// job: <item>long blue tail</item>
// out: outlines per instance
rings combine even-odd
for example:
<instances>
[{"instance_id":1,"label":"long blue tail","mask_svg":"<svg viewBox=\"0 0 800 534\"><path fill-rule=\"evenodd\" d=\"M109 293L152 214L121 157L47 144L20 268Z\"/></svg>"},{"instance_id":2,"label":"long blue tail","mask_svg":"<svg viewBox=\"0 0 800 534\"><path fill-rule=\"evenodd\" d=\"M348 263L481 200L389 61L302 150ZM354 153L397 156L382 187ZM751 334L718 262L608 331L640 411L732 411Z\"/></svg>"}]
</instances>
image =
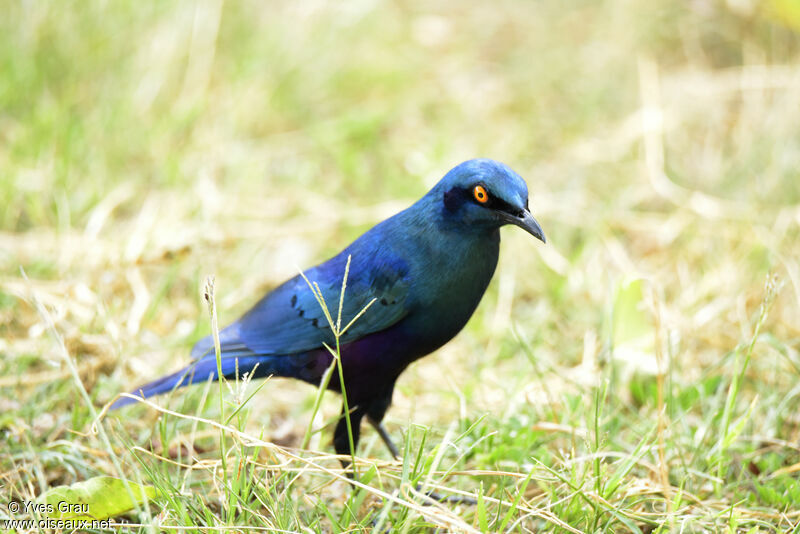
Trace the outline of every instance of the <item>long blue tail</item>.
<instances>
[{"instance_id":1,"label":"long blue tail","mask_svg":"<svg viewBox=\"0 0 800 534\"><path fill-rule=\"evenodd\" d=\"M178 388L192 384L205 382L209 380L213 381L218 379L216 358L212 357L199 360L177 372L136 388L132 393L146 398L171 391ZM270 356L249 356L245 357L223 358L221 362L222 375L233 380L237 375L237 369L239 377L256 369L254 377L263 377L276 372L272 368ZM113 404L110 409L116 409L137 401L127 397L122 397Z\"/></svg>"}]
</instances>

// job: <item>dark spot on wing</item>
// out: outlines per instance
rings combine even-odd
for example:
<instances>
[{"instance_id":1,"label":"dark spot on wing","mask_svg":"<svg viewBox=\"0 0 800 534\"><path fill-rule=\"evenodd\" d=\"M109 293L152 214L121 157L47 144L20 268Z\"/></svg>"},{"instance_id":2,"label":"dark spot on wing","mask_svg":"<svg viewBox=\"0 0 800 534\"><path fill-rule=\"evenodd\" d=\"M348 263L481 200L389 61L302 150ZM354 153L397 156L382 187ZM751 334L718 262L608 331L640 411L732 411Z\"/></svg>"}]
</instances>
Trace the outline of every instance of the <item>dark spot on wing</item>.
<instances>
[{"instance_id":1,"label":"dark spot on wing","mask_svg":"<svg viewBox=\"0 0 800 534\"><path fill-rule=\"evenodd\" d=\"M317 327L318 327L318 320L319 319L315 318L311 321L312 326Z\"/></svg>"},{"instance_id":2,"label":"dark spot on wing","mask_svg":"<svg viewBox=\"0 0 800 534\"><path fill-rule=\"evenodd\" d=\"M291 301L291 306L294 307L295 307L298 298L296 294L292 296Z\"/></svg>"},{"instance_id":3,"label":"dark spot on wing","mask_svg":"<svg viewBox=\"0 0 800 534\"><path fill-rule=\"evenodd\" d=\"M381 298L380 301L381 304L385 306L388 305L388 300L387 302L386 298Z\"/></svg>"},{"instance_id":4,"label":"dark spot on wing","mask_svg":"<svg viewBox=\"0 0 800 534\"><path fill-rule=\"evenodd\" d=\"M299 311L299 317L303 317L304 315L304 311L305 310L301 309Z\"/></svg>"}]
</instances>

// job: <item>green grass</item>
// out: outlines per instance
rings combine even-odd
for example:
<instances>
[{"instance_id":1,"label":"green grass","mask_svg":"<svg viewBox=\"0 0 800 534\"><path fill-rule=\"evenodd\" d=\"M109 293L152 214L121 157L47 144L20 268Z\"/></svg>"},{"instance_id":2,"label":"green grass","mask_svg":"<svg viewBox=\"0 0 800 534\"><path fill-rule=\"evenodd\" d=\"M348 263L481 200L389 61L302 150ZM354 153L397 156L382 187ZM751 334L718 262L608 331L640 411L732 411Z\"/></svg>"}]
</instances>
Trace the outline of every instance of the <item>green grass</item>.
<instances>
[{"instance_id":1,"label":"green grass","mask_svg":"<svg viewBox=\"0 0 800 534\"><path fill-rule=\"evenodd\" d=\"M107 474L158 488L160 497L119 518L134 532L179 531L390 531L800 532L800 302L800 18L790 1L677 3L502 1L493 3L179 3L6 3L0 23L0 520L8 518L7 501L32 499L53 487ZM365 425L357 455L358 481L348 481L329 444L339 413L339 398L287 379L199 386L95 419L114 395L186 364L191 343L211 330L203 289L207 275L216 276L216 307L221 326L233 320L270 287L337 252L372 224L414 202L452 165L478 155L507 162L529 182L532 209L548 234L546 247L513 229L504 230L500 266L487 294L464 333L402 374L386 422L404 457L392 462L378 436ZM421 490L475 496L476 506L426 503Z\"/></svg>"}]
</instances>

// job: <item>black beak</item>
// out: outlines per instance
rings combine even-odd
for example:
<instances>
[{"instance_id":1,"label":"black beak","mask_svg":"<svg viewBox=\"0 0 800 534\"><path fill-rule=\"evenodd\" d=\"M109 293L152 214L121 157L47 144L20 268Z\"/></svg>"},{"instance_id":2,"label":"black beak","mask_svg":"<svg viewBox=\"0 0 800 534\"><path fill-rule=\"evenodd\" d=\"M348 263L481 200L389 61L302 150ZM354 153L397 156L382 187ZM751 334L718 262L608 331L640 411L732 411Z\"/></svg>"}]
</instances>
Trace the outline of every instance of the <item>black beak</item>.
<instances>
[{"instance_id":1,"label":"black beak","mask_svg":"<svg viewBox=\"0 0 800 534\"><path fill-rule=\"evenodd\" d=\"M501 214L501 218L508 223L519 227L540 240L544 243L546 243L546 238L540 225L528 210L526 209L519 215L514 215L504 212L498 212Z\"/></svg>"}]
</instances>

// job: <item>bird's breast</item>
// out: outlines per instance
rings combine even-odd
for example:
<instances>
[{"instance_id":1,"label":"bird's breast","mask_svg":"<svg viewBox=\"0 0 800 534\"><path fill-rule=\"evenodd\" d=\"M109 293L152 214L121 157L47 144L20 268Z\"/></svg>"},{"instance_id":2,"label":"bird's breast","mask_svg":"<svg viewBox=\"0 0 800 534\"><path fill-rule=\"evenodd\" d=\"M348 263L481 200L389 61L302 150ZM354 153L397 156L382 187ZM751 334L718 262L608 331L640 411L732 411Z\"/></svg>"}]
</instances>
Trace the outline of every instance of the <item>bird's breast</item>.
<instances>
[{"instance_id":1,"label":"bird's breast","mask_svg":"<svg viewBox=\"0 0 800 534\"><path fill-rule=\"evenodd\" d=\"M419 341L427 353L441 346L457 334L466 324L478 305L490 282L497 264L499 249L499 233L495 232L476 239L453 239L426 247L422 256L425 260L417 266L419 273L413 282L415 293L408 319L420 337Z\"/></svg>"}]
</instances>

